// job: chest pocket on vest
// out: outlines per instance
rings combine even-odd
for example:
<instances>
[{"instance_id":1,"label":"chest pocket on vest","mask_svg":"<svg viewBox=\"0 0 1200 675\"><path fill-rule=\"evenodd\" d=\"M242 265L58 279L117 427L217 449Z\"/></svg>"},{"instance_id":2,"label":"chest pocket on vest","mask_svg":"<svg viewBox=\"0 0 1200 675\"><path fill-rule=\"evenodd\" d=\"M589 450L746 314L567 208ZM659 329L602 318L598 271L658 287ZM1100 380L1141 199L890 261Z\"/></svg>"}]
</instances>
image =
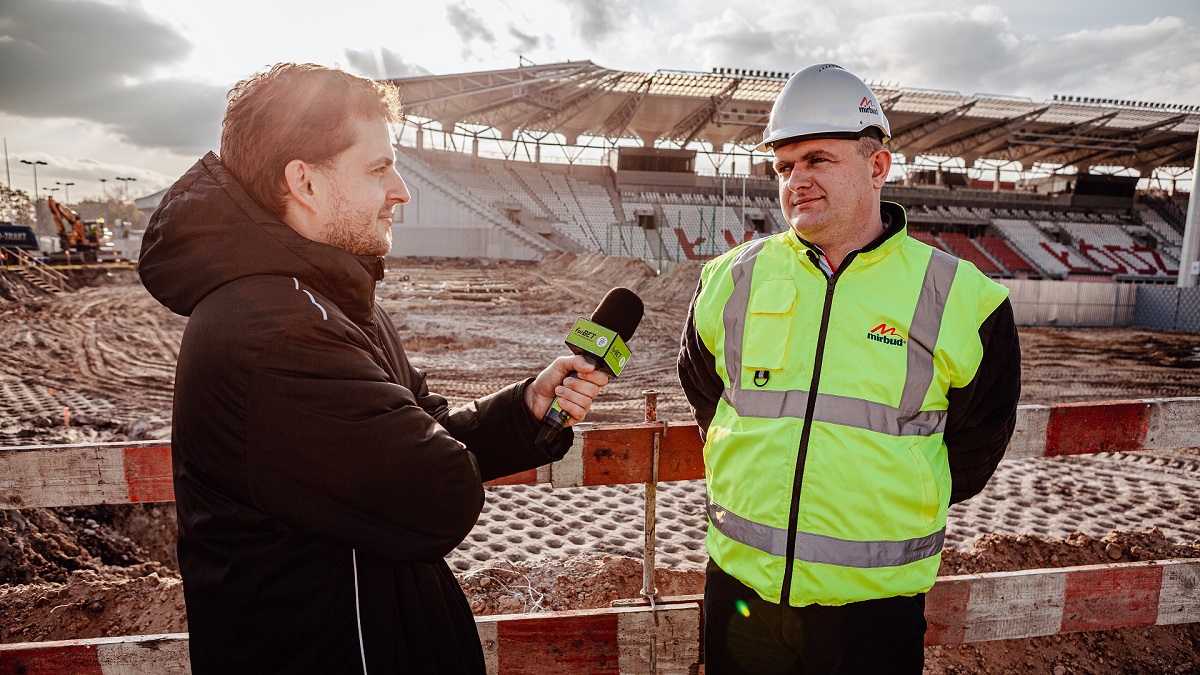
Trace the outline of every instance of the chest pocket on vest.
<instances>
[{"instance_id":1,"label":"chest pocket on vest","mask_svg":"<svg viewBox=\"0 0 1200 675\"><path fill-rule=\"evenodd\" d=\"M791 328L797 293L793 279L767 279L755 290L750 299L743 342L742 364L745 369L776 371L784 368L788 351Z\"/></svg>"}]
</instances>

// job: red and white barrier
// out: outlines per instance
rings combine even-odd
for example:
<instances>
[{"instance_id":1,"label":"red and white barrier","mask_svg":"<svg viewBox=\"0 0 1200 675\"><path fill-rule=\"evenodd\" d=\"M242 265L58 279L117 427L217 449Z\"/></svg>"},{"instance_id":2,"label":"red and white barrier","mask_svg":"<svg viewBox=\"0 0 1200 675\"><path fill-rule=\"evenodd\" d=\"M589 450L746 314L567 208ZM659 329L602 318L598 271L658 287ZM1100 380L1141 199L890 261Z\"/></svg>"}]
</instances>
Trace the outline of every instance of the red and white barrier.
<instances>
[{"instance_id":1,"label":"red and white barrier","mask_svg":"<svg viewBox=\"0 0 1200 675\"><path fill-rule=\"evenodd\" d=\"M1021 406L1018 411L1017 429L1005 455L1005 459L1018 458L1044 457L1124 451L1155 450L1200 446L1200 398L1165 398L1089 403L1071 403L1046 406Z\"/></svg>"},{"instance_id":2,"label":"red and white barrier","mask_svg":"<svg viewBox=\"0 0 1200 675\"><path fill-rule=\"evenodd\" d=\"M927 597L927 644L952 644L1154 625L1200 623L1200 558L943 577ZM490 673L643 673L686 673L699 659L701 608L699 596L664 599L655 611L645 606L476 618ZM165 501L173 500L170 446L160 442L0 448L0 509ZM1020 407L1016 433L1005 455L1006 459L1200 446L1200 397ZM658 479L664 481L703 478L702 446L695 423L592 424L577 430L575 444L565 459L551 466L507 477L491 484L547 482L560 486L644 483L651 479L656 435L658 439ZM0 645L0 675L189 673L186 633L53 642Z\"/></svg>"},{"instance_id":3,"label":"red and white barrier","mask_svg":"<svg viewBox=\"0 0 1200 675\"><path fill-rule=\"evenodd\" d=\"M139 675L151 673L158 675L187 675L190 671L187 633L172 634L13 644L0 644L0 675Z\"/></svg>"},{"instance_id":4,"label":"red and white barrier","mask_svg":"<svg viewBox=\"0 0 1200 675\"><path fill-rule=\"evenodd\" d=\"M477 617L476 622L484 652L488 673L510 675L545 675L549 673L675 673L686 675L699 660L701 608L699 596L659 604L654 612L647 607L617 607L604 609Z\"/></svg>"},{"instance_id":5,"label":"red and white barrier","mask_svg":"<svg viewBox=\"0 0 1200 675\"><path fill-rule=\"evenodd\" d=\"M0 509L174 501L170 445L162 441L147 442L49 446L21 446L0 448Z\"/></svg>"},{"instance_id":6,"label":"red and white barrier","mask_svg":"<svg viewBox=\"0 0 1200 675\"><path fill-rule=\"evenodd\" d=\"M169 501L173 500L170 446L160 441L146 442L0 448L0 509ZM1168 398L1104 402L1022 406L1018 409L1016 431L1004 458L1046 457L1119 451L1158 450L1200 446L1200 398ZM695 422L580 425L568 456L554 464L492 481L488 485L551 483L557 487L649 482L652 474L654 435L659 435L659 481L704 478L702 446Z\"/></svg>"},{"instance_id":7,"label":"red and white barrier","mask_svg":"<svg viewBox=\"0 0 1200 675\"><path fill-rule=\"evenodd\" d=\"M1145 626L1200 623L1200 558L942 577L926 598L927 645L946 645ZM646 606L476 617L489 674L540 675L556 672L588 674L627 673L685 673L700 660L701 596L662 599L654 611ZM23 673L27 675L188 673L187 634L163 635L0 645L0 674Z\"/></svg>"},{"instance_id":8,"label":"red and white barrier","mask_svg":"<svg viewBox=\"0 0 1200 675\"><path fill-rule=\"evenodd\" d=\"M926 597L926 615L929 625L925 644L951 644L1043 636L1063 633L1200 622L1200 559L1185 559L943 577Z\"/></svg>"}]
</instances>

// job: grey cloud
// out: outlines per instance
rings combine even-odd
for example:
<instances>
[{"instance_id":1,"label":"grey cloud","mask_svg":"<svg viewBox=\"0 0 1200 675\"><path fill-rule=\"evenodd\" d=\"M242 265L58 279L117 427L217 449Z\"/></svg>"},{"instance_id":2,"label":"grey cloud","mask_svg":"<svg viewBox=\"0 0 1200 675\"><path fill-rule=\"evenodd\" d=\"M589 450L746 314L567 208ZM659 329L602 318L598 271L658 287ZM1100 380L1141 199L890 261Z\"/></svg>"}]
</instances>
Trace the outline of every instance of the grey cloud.
<instances>
[{"instance_id":1,"label":"grey cloud","mask_svg":"<svg viewBox=\"0 0 1200 675\"><path fill-rule=\"evenodd\" d=\"M108 180L107 191L111 195L117 190L124 190L122 184L114 180L114 176L131 177L137 179L129 187L130 194L138 196L156 191L171 184L176 177L162 174L142 167L98 161L92 158L66 157L44 153L13 154L12 159L14 163L21 159L46 161L48 165L39 171L41 187L53 187L54 181L77 182L71 189L72 203L86 196L99 197L104 189L98 181L103 178ZM23 179L26 185L21 185L22 179L18 178L14 187L32 192L32 178Z\"/></svg>"},{"instance_id":2,"label":"grey cloud","mask_svg":"<svg viewBox=\"0 0 1200 675\"><path fill-rule=\"evenodd\" d=\"M699 68L724 67L793 71L820 60L827 60L825 44L836 44L843 38L836 28L836 17L829 8L821 6L808 8L803 11L787 8L764 15L727 7L707 21L696 24L689 32L676 36L671 43L678 50L695 54L694 60Z\"/></svg>"},{"instance_id":3,"label":"grey cloud","mask_svg":"<svg viewBox=\"0 0 1200 675\"><path fill-rule=\"evenodd\" d=\"M839 63L850 70L861 70L860 76L900 80L904 85L956 90L972 93L986 90L990 74L1015 62L1022 49L1021 41L1012 33L1007 17L996 8L981 7L965 12L919 12L894 15L869 22L856 32L853 40L840 45L833 51Z\"/></svg>"},{"instance_id":4,"label":"grey cloud","mask_svg":"<svg viewBox=\"0 0 1200 675\"><path fill-rule=\"evenodd\" d=\"M1061 94L1182 103L1200 102L1200 29L1192 19L1161 17L1135 25L1116 25L1065 32L1047 28L1036 35L1016 31L1007 10L985 5L966 9L940 10L937 3L916 3L918 9L897 11L882 17L854 4L836 7L776 8L763 15L726 8L671 39L675 52L688 54L696 67L727 66L792 71L816 62L836 62L868 81L885 81L905 87L952 90L967 94L981 93L1026 96L1039 101Z\"/></svg>"},{"instance_id":5,"label":"grey cloud","mask_svg":"<svg viewBox=\"0 0 1200 675\"><path fill-rule=\"evenodd\" d=\"M508 24L508 34L517 41L513 51L519 54L525 54L544 47L553 48L553 39L549 34L542 37L525 33L512 24Z\"/></svg>"},{"instance_id":6,"label":"grey cloud","mask_svg":"<svg viewBox=\"0 0 1200 675\"><path fill-rule=\"evenodd\" d=\"M448 20L451 26L459 36L465 44L477 40L490 44L494 44L496 40L494 35L477 12L469 7L463 2L447 5L446 11Z\"/></svg>"},{"instance_id":7,"label":"grey cloud","mask_svg":"<svg viewBox=\"0 0 1200 675\"><path fill-rule=\"evenodd\" d=\"M351 67L366 76L375 79L386 79L422 76L432 74L429 70L417 64L406 63L400 54L385 48L358 51L346 48L344 53Z\"/></svg>"},{"instance_id":8,"label":"grey cloud","mask_svg":"<svg viewBox=\"0 0 1200 675\"><path fill-rule=\"evenodd\" d=\"M568 7L573 16L576 31L585 43L594 46L619 29L629 20L631 14L624 0L564 0L564 4Z\"/></svg>"},{"instance_id":9,"label":"grey cloud","mask_svg":"<svg viewBox=\"0 0 1200 675\"><path fill-rule=\"evenodd\" d=\"M839 49L839 54L852 61L855 56L869 76L899 81L903 86L951 89L967 94L980 93L1021 95L1042 101L1057 93L1143 100L1161 100L1180 90L1200 99L1200 29L1177 18L1159 18L1140 25L1121 25L1044 37L1018 37L1009 27L1007 18L997 10L976 9L967 14L926 15L890 18L872 23L854 42ZM884 49L869 50L870 45L886 45Z\"/></svg>"},{"instance_id":10,"label":"grey cloud","mask_svg":"<svg viewBox=\"0 0 1200 675\"><path fill-rule=\"evenodd\" d=\"M6 66L0 71L1 109L12 114L35 118L75 118L98 122L137 146L165 148L175 152L194 154L214 147L224 106L224 90L211 85L181 80L156 80L153 74L164 66L180 62L190 53L192 46L179 32L153 18L139 5L114 5L86 0L5 0L5 18L0 23L0 59Z\"/></svg>"},{"instance_id":11,"label":"grey cloud","mask_svg":"<svg viewBox=\"0 0 1200 675\"><path fill-rule=\"evenodd\" d=\"M1035 84L1044 95L1055 93L1180 103L1195 103L1200 100L1200 28L1173 17L1164 17L1139 25L1122 25L1096 30L1086 30L1026 45L1019 60L996 74L997 80L1014 88L1029 87L1030 72L1035 73Z\"/></svg>"}]
</instances>

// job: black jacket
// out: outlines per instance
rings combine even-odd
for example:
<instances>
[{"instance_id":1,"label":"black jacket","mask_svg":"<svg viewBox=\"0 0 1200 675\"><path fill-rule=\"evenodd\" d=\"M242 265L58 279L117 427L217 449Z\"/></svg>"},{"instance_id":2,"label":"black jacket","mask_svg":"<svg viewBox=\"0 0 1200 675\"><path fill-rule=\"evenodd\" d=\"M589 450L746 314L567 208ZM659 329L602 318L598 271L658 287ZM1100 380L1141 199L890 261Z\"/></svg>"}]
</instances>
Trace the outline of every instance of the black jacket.
<instances>
[{"instance_id":1,"label":"black jacket","mask_svg":"<svg viewBox=\"0 0 1200 675\"><path fill-rule=\"evenodd\" d=\"M483 656L470 607L443 557L464 539L482 510L484 481L560 459L571 443L566 431L545 452L532 446L538 424L523 404L525 381L455 410L426 387L425 374L410 365L389 316L374 302L374 287L384 273L381 258L362 258L304 238L256 205L211 152L170 188L145 235L139 271L147 290L172 311L190 317L181 345L176 376L172 443L179 530L179 557L187 607L193 673L323 672L418 673L484 672Z\"/></svg>"},{"instance_id":2,"label":"black jacket","mask_svg":"<svg viewBox=\"0 0 1200 675\"><path fill-rule=\"evenodd\" d=\"M973 380L964 387L948 391L947 422L943 438L947 446L952 485L950 503L961 502L979 493L994 473L1015 430L1016 409L1020 393L1020 348L1011 303L1006 298L981 325L979 334L983 349L982 361ZM725 386L716 372L714 356L698 335L695 325L695 301L700 291L699 285L692 301L682 336L678 367L681 384L702 432L705 436ZM872 250L907 228L903 212L897 205L885 203L881 213L887 226L882 234L862 250Z\"/></svg>"}]
</instances>

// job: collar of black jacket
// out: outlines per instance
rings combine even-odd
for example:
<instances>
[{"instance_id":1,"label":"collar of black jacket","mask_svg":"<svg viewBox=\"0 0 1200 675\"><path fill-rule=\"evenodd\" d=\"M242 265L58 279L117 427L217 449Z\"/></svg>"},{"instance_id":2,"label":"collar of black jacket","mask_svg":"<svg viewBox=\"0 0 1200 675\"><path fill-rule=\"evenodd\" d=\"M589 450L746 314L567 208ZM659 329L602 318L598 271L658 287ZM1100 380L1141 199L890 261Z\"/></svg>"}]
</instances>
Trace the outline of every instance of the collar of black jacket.
<instances>
[{"instance_id":1,"label":"collar of black jacket","mask_svg":"<svg viewBox=\"0 0 1200 675\"><path fill-rule=\"evenodd\" d=\"M293 277L333 302L356 323L373 323L374 284L383 277L383 260L377 257L362 257L304 238L254 201L212 152L203 157L167 191L144 236L138 270L145 287L157 300L175 312L187 317L203 298L226 283L248 276L269 275Z\"/></svg>"}]
</instances>

